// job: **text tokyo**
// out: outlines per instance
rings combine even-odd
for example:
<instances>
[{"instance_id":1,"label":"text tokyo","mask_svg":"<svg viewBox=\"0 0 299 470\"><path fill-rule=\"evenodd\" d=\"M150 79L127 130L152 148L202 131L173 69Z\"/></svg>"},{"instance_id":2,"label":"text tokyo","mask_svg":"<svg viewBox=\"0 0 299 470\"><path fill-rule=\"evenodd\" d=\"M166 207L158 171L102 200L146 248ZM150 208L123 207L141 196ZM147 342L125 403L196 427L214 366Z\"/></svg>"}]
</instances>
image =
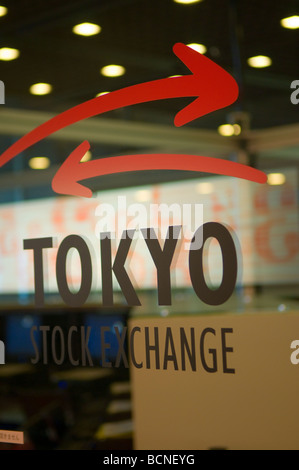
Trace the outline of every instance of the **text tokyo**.
<instances>
[{"instance_id":1,"label":"text tokyo","mask_svg":"<svg viewBox=\"0 0 299 470\"><path fill-rule=\"evenodd\" d=\"M238 265L236 247L230 230L220 223L208 222L199 227L195 232L191 244L199 236L202 241L201 248L189 250L189 273L193 289L200 300L209 305L221 305L230 298L235 288L238 270ZM58 290L63 301L70 307L80 307L85 304L91 291L93 276L98 274L93 272L91 253L85 240L80 235L70 235L63 239L58 248L56 259L56 277ZM110 233L101 233L98 249L101 255L101 265L102 285L102 306L114 306L113 279L114 275L129 306L140 306L141 304L125 265L134 237L134 230L125 230L120 241L113 261ZM174 259L181 226L170 226L162 248L155 231L151 228L141 229L142 235L156 269L158 300L159 305L171 305L171 266ZM42 307L44 303L44 274L43 251L53 247L53 237L25 239L23 245L25 250L33 250L35 297L36 307ZM212 288L207 284L203 266L203 253L207 240L213 238L217 240L221 250L222 258L222 279L220 285L216 288ZM76 250L79 256L81 268L80 285L75 293L68 284L67 259L68 255L71 250ZM130 262L134 263L134 252Z\"/></svg>"}]
</instances>

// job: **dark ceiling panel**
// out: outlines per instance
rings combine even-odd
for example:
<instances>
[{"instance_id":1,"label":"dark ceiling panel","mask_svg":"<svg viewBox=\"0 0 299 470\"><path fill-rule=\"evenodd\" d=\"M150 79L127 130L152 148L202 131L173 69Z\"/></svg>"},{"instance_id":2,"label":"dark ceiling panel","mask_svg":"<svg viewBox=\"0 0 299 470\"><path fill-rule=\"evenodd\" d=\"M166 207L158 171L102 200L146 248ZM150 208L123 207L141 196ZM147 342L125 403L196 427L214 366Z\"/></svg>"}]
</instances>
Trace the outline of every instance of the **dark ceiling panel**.
<instances>
[{"instance_id":1,"label":"dark ceiling panel","mask_svg":"<svg viewBox=\"0 0 299 470\"><path fill-rule=\"evenodd\" d=\"M113 90L134 84L179 73L188 73L186 67L173 55L172 48L176 42L203 42L208 48L207 55L236 76L240 80L241 92L238 106L252 114L252 125L258 128L298 121L298 110L289 104L289 89L291 81L299 78L299 46L298 31L284 30L280 25L280 18L299 11L298 1L258 0L207 0L191 5L180 5L171 0L49 0L42 2L34 0L16 0L8 2L9 13L0 19L0 47L6 46L17 47L21 52L19 59L9 62L0 62L0 77L6 85L6 105L13 107L47 110L59 112L93 97L100 91ZM128 119L145 119L146 112L155 122L164 121L168 114L172 118L180 104L175 100L141 106L126 114ZM103 28L99 35L87 38L73 35L72 26L83 21L97 22ZM125 76L115 79L101 77L99 69L109 63L120 63L126 66L127 72ZM259 70L250 69L246 61L249 55L266 54L271 56L273 63L270 68ZM53 84L54 90L50 96L34 97L28 93L29 86L36 81L46 81ZM215 129L224 114L215 114L191 125Z\"/></svg>"}]
</instances>

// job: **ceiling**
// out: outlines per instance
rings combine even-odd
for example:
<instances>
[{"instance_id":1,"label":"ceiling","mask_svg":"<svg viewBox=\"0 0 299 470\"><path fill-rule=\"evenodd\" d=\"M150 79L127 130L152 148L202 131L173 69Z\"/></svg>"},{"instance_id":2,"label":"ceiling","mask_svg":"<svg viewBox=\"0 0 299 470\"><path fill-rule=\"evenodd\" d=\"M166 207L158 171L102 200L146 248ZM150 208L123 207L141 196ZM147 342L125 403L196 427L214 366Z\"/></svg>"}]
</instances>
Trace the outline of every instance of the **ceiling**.
<instances>
[{"instance_id":1,"label":"ceiling","mask_svg":"<svg viewBox=\"0 0 299 470\"><path fill-rule=\"evenodd\" d=\"M203 43L207 48L206 55L233 75L239 83L240 93L238 101L229 108L209 114L188 124L184 128L203 132L216 131L218 126L230 120L234 112L249 117L250 129L254 131L276 127L297 124L299 107L291 103L291 82L299 78L299 30L283 29L280 24L280 19L299 13L299 0L206 0L190 5L182 5L170 0L2 0L2 4L8 8L8 14L0 18L0 46L20 49L20 56L14 61L0 61L0 79L5 83L5 105L0 106L0 126L5 127L3 123L12 122L11 127L17 127L17 120L8 111L17 111L23 128L26 124L25 109L30 123L46 114L52 116L95 97L99 92L116 90L132 85L167 77L171 75L189 73L185 66L171 51L175 43ZM181 98L136 105L108 112L103 117L103 129L108 126L111 137L110 147L104 144L103 130L101 139L94 139L96 157L104 157L115 152L130 152L134 146L132 141L129 146L113 145L113 125L109 127L109 120L117 126L119 122L133 123L137 132L141 123L156 127L147 132L157 133L160 125L172 127L175 114L193 99ZM48 152L53 159L52 164L59 165L74 148L72 139L68 142L43 142L30 148L30 152L0 168L0 200L5 201L15 200L15 190L7 191L7 172L13 172L12 176L29 171L25 159L35 154ZM52 176L51 170L34 193L31 176L27 181L28 195L25 189L20 197L27 198L52 195L50 184L44 185ZM76 36L72 31L73 26L83 22L91 22L101 25L101 33L90 37ZM99 73L102 66L112 63L123 65L126 69L126 74L118 78L105 78ZM264 69L252 69L247 63L247 58L260 54L270 56L272 60L272 66ZM29 93L29 87L35 82L47 82L53 86L53 92L45 96L34 96ZM13 133L0 130L1 152L11 145ZM136 174L132 181L113 179L114 185L135 184L151 181L148 175L144 181ZM298 161L297 139L292 151ZM125 138L128 132L124 126L119 134ZM24 189L26 180L24 176L18 184ZM268 158L267 167L273 162Z\"/></svg>"},{"instance_id":2,"label":"ceiling","mask_svg":"<svg viewBox=\"0 0 299 470\"><path fill-rule=\"evenodd\" d=\"M239 83L241 92L238 102L227 111L214 113L191 124L198 127L214 129L226 119L229 111L240 110L250 114L251 128L256 129L298 122L298 108L290 103L290 83L299 77L299 43L298 30L287 30L280 26L280 19L299 12L299 0L207 0L189 5L178 4L171 0L54 0L3 0L3 4L8 7L8 14L0 19L0 47L9 46L20 50L20 58L9 62L0 62L0 78L6 85L6 107L40 110L57 113L92 98L101 91L112 91L130 85L166 77L170 75L187 73L187 69L171 51L175 42L198 42L206 45L208 56L235 76ZM159 101L115 111L106 116L129 120L171 124L174 116L184 105L184 99ZM100 34L89 37L78 36L72 33L73 25L86 21L99 24L102 29ZM113 63L125 65L127 73L119 78L103 78L100 73L100 67ZM272 66L265 69L252 69L247 64L247 58L258 53L272 57ZM53 93L44 97L31 96L28 90L31 84L36 82L50 82L53 86Z\"/></svg>"}]
</instances>

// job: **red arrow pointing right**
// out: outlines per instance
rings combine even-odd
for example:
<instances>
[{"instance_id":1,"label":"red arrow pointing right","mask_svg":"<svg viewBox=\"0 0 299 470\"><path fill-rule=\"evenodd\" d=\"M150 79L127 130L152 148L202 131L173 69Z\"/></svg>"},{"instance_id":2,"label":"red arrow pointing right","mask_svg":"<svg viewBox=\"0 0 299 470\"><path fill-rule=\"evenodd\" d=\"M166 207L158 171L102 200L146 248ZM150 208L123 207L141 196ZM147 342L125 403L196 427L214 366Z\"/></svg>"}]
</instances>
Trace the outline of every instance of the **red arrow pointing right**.
<instances>
[{"instance_id":1,"label":"red arrow pointing right","mask_svg":"<svg viewBox=\"0 0 299 470\"><path fill-rule=\"evenodd\" d=\"M9 161L21 152L59 130L82 120L120 108L147 102L182 97L197 97L197 99L178 113L175 118L175 126L181 126L206 114L230 105L237 99L239 91L237 83L230 74L212 61L184 44L178 43L173 48L174 52L185 64L193 74L180 77L163 79L144 83L121 89L85 102L62 113L42 124L21 138L8 148L0 157L0 167Z\"/></svg>"},{"instance_id":2,"label":"red arrow pointing right","mask_svg":"<svg viewBox=\"0 0 299 470\"><path fill-rule=\"evenodd\" d=\"M180 43L173 47L174 52L193 74L192 75L180 77L180 81L181 90L186 90L186 94L181 93L181 96L196 96L197 99L177 113L174 122L176 126L182 126L192 121L212 112L229 106L235 102L239 95L239 88L237 83L231 75L211 60L195 51L191 48Z\"/></svg>"}]
</instances>

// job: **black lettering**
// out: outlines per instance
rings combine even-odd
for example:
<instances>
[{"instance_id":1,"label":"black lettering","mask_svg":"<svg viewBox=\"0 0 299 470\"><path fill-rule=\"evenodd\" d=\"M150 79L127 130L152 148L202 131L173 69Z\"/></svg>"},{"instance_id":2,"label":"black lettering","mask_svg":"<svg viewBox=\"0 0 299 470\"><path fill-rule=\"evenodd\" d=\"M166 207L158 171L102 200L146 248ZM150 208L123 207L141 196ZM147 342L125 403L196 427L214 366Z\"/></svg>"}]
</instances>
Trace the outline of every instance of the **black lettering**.
<instances>
[{"instance_id":1,"label":"black lettering","mask_svg":"<svg viewBox=\"0 0 299 470\"><path fill-rule=\"evenodd\" d=\"M197 250L190 250L189 255L189 268L192 285L197 296L204 302L209 305L221 305L229 299L233 292L236 284L237 274L237 257L235 245L232 237L227 228L220 224L215 222L210 222L205 224L197 230L192 241L193 244L199 230L203 230L203 243L201 248ZM223 264L223 272L222 281L218 289L211 289L207 286L203 270L203 253L204 245L208 238L217 238L221 249Z\"/></svg>"},{"instance_id":2,"label":"black lettering","mask_svg":"<svg viewBox=\"0 0 299 470\"><path fill-rule=\"evenodd\" d=\"M127 327L124 327L122 331L121 335L120 335L118 327L114 327L118 343L118 352L115 364L116 369L117 368L121 365L120 364L121 359L122 357L125 368L129 367L124 347L124 343L126 338L127 331Z\"/></svg>"},{"instance_id":3,"label":"black lettering","mask_svg":"<svg viewBox=\"0 0 299 470\"><path fill-rule=\"evenodd\" d=\"M153 228L142 229L141 231L151 255L157 270L158 305L171 305L171 285L170 268L179 235L181 228L180 226L169 226L167 237L162 250Z\"/></svg>"},{"instance_id":4,"label":"black lettering","mask_svg":"<svg viewBox=\"0 0 299 470\"><path fill-rule=\"evenodd\" d=\"M222 328L221 331L222 346L223 366L223 372L229 374L233 374L235 373L235 369L231 368L228 368L227 363L227 353L229 352L233 352L233 348L231 347L227 347L226 344L226 334L229 333L233 333L233 329L231 328Z\"/></svg>"},{"instance_id":5,"label":"black lettering","mask_svg":"<svg viewBox=\"0 0 299 470\"><path fill-rule=\"evenodd\" d=\"M131 245L134 233L134 229L129 231L124 231L112 266L111 253L111 242L109 234L102 234L101 239L101 246L102 290L102 301L104 306L110 306L114 305L113 294L113 287L112 272L114 273L129 306L140 306L141 304L135 291L124 265Z\"/></svg>"},{"instance_id":6,"label":"black lettering","mask_svg":"<svg viewBox=\"0 0 299 470\"><path fill-rule=\"evenodd\" d=\"M196 361L195 340L195 333L194 328L190 328L191 340L191 349L188 342L186 336L184 328L180 328L181 353L182 369L182 370L186 370L186 366L185 351L186 350L188 355L190 366L191 364L192 371L196 371Z\"/></svg>"},{"instance_id":7,"label":"black lettering","mask_svg":"<svg viewBox=\"0 0 299 470\"><path fill-rule=\"evenodd\" d=\"M60 326L55 326L52 332L52 340L51 344L52 348L52 356L54 360L54 361L57 365L61 365L63 363L65 355L65 345L63 332ZM58 333L60 337L60 358L58 358L57 351L56 333Z\"/></svg>"},{"instance_id":8,"label":"black lettering","mask_svg":"<svg viewBox=\"0 0 299 470\"><path fill-rule=\"evenodd\" d=\"M146 360L146 368L150 370L150 352L154 350L155 354L156 369L160 369L160 364L159 343L159 334L158 327L154 327L154 344L152 345L149 344L149 327L145 327L145 340Z\"/></svg>"},{"instance_id":9,"label":"black lettering","mask_svg":"<svg viewBox=\"0 0 299 470\"><path fill-rule=\"evenodd\" d=\"M42 333L42 337L43 337L42 341L43 345L43 364L47 364L48 362L48 354L47 349L48 351L47 342L47 332L50 331L50 326L40 326L40 330Z\"/></svg>"},{"instance_id":10,"label":"black lettering","mask_svg":"<svg viewBox=\"0 0 299 470\"><path fill-rule=\"evenodd\" d=\"M30 335L33 347L34 347L35 354L35 358L31 359L31 363L33 364L37 364L39 360L39 350L36 342L34 336L34 332L38 330L37 326L33 326L30 331Z\"/></svg>"},{"instance_id":11,"label":"black lettering","mask_svg":"<svg viewBox=\"0 0 299 470\"><path fill-rule=\"evenodd\" d=\"M207 328L205 329L204 329L201 335L200 344L200 351L202 364L205 370L210 373L214 373L217 372L217 356L216 349L211 349L211 348L208 350L212 357L212 365L211 367L207 364L205 356L205 338L208 333L210 333L214 335L216 335L215 329L211 328Z\"/></svg>"},{"instance_id":12,"label":"black lettering","mask_svg":"<svg viewBox=\"0 0 299 470\"><path fill-rule=\"evenodd\" d=\"M174 343L171 328L167 326L166 332L165 347L164 358L163 369L167 371L167 366L169 361L173 362L174 368L176 370L178 370L178 365L176 356ZM169 353L169 348L171 351L171 353Z\"/></svg>"},{"instance_id":13,"label":"black lettering","mask_svg":"<svg viewBox=\"0 0 299 470\"><path fill-rule=\"evenodd\" d=\"M89 366L93 366L93 362L90 353L88 346L89 338L90 336L91 328L89 325L86 329L86 335L85 332L85 327L81 325L81 354L82 366L86 366L87 361L85 360L88 359Z\"/></svg>"},{"instance_id":14,"label":"black lettering","mask_svg":"<svg viewBox=\"0 0 299 470\"><path fill-rule=\"evenodd\" d=\"M72 333L74 332L78 333L78 328L75 326L71 326L68 333L68 353L69 359L72 365L77 366L79 365L79 359L75 360L73 357L72 350Z\"/></svg>"},{"instance_id":15,"label":"black lettering","mask_svg":"<svg viewBox=\"0 0 299 470\"><path fill-rule=\"evenodd\" d=\"M85 303L90 293L92 281L92 265L90 253L87 245L81 237L77 235L70 235L65 238L60 245L58 250L56 262L56 275L59 292L63 300L68 306L75 307L80 307ZM81 285L78 292L74 293L70 291L67 280L66 265L66 261L69 250L75 248L79 254L81 262Z\"/></svg>"},{"instance_id":16,"label":"black lettering","mask_svg":"<svg viewBox=\"0 0 299 470\"><path fill-rule=\"evenodd\" d=\"M138 332L140 333L141 329L137 326L133 328L130 335L130 354L131 360L135 368L139 369L143 367L143 362L139 363L137 363L135 355L134 345L134 341L135 333Z\"/></svg>"},{"instance_id":17,"label":"black lettering","mask_svg":"<svg viewBox=\"0 0 299 470\"><path fill-rule=\"evenodd\" d=\"M43 259L43 249L49 248L53 248L53 240L51 237L32 239L23 240L23 246L24 250L28 250L32 249L34 258L34 272L35 294L35 303L36 307L41 308L44 304L44 282Z\"/></svg>"},{"instance_id":18,"label":"black lettering","mask_svg":"<svg viewBox=\"0 0 299 470\"><path fill-rule=\"evenodd\" d=\"M110 343L106 343L105 340L105 332L106 332L110 331L110 327L101 327L101 351L102 363L102 367L104 367L111 368L112 366L111 362L106 360L106 350L109 349L110 349Z\"/></svg>"}]
</instances>

